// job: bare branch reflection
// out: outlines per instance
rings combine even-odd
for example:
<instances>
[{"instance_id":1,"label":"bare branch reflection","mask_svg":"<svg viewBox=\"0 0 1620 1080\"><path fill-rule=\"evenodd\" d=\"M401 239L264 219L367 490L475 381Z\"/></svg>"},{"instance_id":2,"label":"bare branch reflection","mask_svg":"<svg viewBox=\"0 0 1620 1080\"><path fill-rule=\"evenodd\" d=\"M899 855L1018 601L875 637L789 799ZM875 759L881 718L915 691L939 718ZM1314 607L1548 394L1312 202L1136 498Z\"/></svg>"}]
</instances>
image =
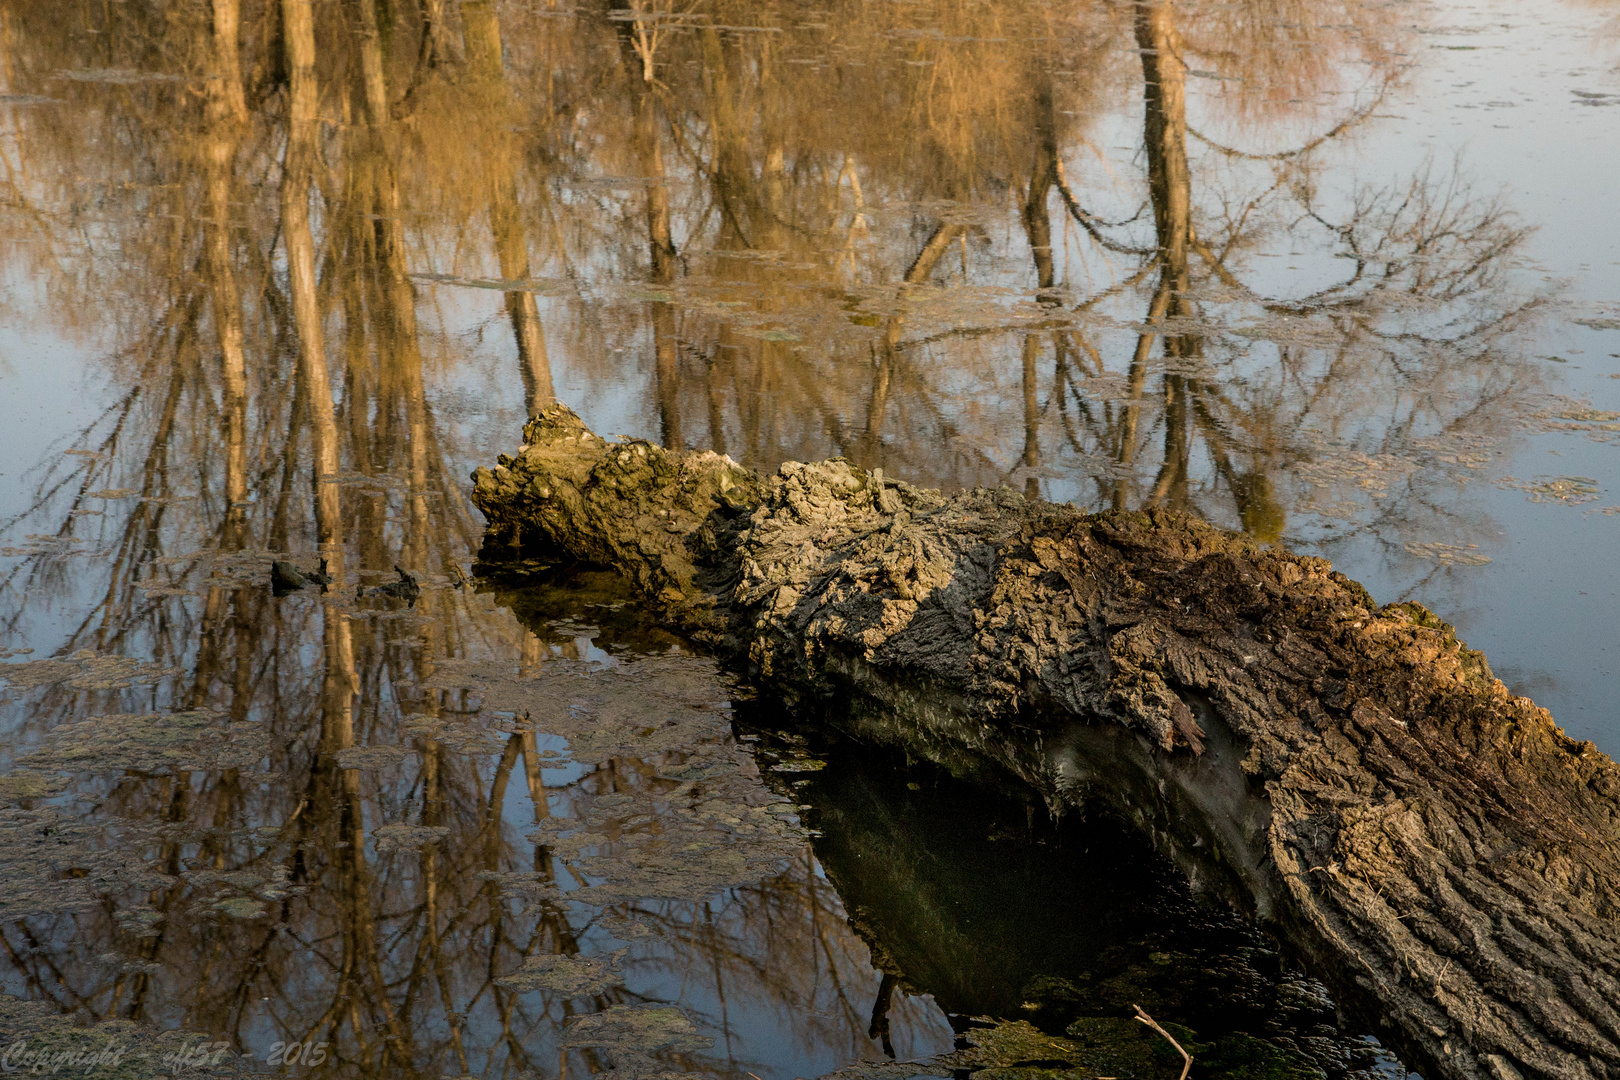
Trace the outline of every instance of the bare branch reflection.
<instances>
[{"instance_id":1,"label":"bare branch reflection","mask_svg":"<svg viewBox=\"0 0 1620 1080\"><path fill-rule=\"evenodd\" d=\"M241 1052L324 1042L335 1070L376 1075L704 1071L739 1079L791 1060L837 1064L949 1045L949 1028L918 978L860 936L794 817L790 782L765 779L732 735L722 678L625 614L620 592L577 586L569 615L525 611L532 594L465 587L481 537L463 477L510 444L523 419L561 396L611 428L730 454L755 467L837 454L925 485L1000 485L1096 507L1178 506L1273 541L1310 519L1398 544L1414 529L1479 527L1458 481L1513 430L1536 383L1510 348L1541 309L1507 274L1527 234L1506 203L1476 193L1458 163L1341 191L1323 162L1362 129L1401 74L1408 29L1383 7L1298 1L862 5L838 0L819 13L778 0L564 6L484 0L223 0L171 8L72 1L0 9L7 94L53 101L8 109L0 139L5 241L30 319L97 359L110 404L28 476L35 496L3 529L17 560L0 576L0 624L41 651L7 691L5 768L66 785L61 796L12 799L32 828L72 813L103 855L35 868L1 934L3 986L84 1016L214 1032ZM655 1048L571 1040L582 1019L677 1003L694 1027ZM334 578L277 598L266 587L272 559Z\"/></svg>"}]
</instances>

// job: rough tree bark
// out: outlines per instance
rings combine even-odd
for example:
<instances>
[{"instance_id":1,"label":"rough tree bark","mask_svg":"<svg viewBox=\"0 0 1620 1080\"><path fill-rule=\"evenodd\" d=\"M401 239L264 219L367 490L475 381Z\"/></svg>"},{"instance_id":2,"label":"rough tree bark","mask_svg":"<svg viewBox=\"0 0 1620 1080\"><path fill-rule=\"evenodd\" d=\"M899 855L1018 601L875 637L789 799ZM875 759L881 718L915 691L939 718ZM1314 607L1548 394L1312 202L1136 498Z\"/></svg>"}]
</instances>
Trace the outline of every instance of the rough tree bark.
<instances>
[{"instance_id":1,"label":"rough tree bark","mask_svg":"<svg viewBox=\"0 0 1620 1080\"><path fill-rule=\"evenodd\" d=\"M1533 701L1512 695L1444 623L1417 604L1377 606L1365 590L1322 560L1290 554L1169 511L1093 515L986 489L945 497L842 462L788 463L766 478L712 452L673 453L644 442L606 443L559 405L527 424L520 454L474 474L474 496L498 541L540 541L629 575L667 623L749 663L760 677L796 694L852 689L876 699L884 733L937 757L995 762L1036 787L1055 809L1099 799L1137 824L1194 878L1272 921L1336 991L1430 1078L1620 1078L1620 767L1590 744L1568 739Z\"/></svg>"}]
</instances>

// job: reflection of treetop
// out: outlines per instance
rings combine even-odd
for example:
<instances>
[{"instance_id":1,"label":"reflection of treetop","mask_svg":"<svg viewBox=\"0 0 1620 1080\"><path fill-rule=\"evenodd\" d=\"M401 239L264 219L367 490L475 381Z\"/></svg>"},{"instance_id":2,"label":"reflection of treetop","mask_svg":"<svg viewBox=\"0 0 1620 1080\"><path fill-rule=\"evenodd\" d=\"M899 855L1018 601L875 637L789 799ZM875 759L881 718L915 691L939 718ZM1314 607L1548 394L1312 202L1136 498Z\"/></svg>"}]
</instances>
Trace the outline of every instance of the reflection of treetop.
<instances>
[{"instance_id":1,"label":"reflection of treetop","mask_svg":"<svg viewBox=\"0 0 1620 1080\"><path fill-rule=\"evenodd\" d=\"M434 379L521 384L525 410L551 399L555 371L598 394L630 385L666 443L705 443L756 464L841 453L929 483L1024 483L1103 503L1171 502L1273 534L1294 507L1347 506L1345 494L1290 486L1290 466L1328 454L1412 455L1409 439L1485 431L1523 380L1494 351L1526 307L1504 284L1503 264L1524 234L1501 205L1477 200L1456 172L1428 168L1390 185L1335 191L1326 160L1361 131L1396 80L1405 29L1377 5L1257 1L1235 5L836 4L812 15L792 4L634 0L593 16L495 3L463 4L459 16L363 2L313 6L308 58L289 61L277 3L157 17L120 6L92 45L74 4L19 13L12 90L61 100L13 110L10 238L47 286L41 321L104 345L126 396L86 438L119 455L49 469L42 492L59 500L132 467L148 500L165 494L178 454L223 484L195 512L239 539L291 536L318 524L268 461L401 479L414 517L408 542L441 560L476 537L458 488L466 437L423 396ZM461 282L499 292L512 336L467 333L435 301L466 298ZM279 388L321 393L328 365L337 423ZM155 503L132 502L127 544L152 527ZM1132 147L1113 146L1138 114L1145 118Z\"/></svg>"}]
</instances>

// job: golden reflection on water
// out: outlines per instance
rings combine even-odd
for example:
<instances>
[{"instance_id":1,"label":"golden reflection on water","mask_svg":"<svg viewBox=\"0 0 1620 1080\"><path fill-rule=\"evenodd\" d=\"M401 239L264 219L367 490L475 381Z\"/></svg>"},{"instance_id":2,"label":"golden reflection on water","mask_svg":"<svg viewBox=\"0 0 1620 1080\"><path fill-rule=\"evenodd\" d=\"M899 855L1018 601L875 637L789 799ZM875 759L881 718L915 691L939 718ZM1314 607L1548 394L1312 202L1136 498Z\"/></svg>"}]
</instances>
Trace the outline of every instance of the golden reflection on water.
<instances>
[{"instance_id":1,"label":"golden reflection on water","mask_svg":"<svg viewBox=\"0 0 1620 1080\"><path fill-rule=\"evenodd\" d=\"M206 468L225 473L221 498L247 492L248 408L339 395L334 420L373 427L370 447L330 429L325 408L298 418L321 473L390 471L450 494L423 386L455 379L465 359L470 286L502 287L509 346L489 345L495 320L480 316L475 333L531 412L565 383L578 406L652 418L664 443L710 446L756 465L836 454L943 486L1012 482L1036 494L1113 506L1171 503L1274 539L1301 513L1367 523L1370 491L1441 484L1508 427L1527 378L1501 351L1535 305L1503 281L1524 232L1508 211L1438 164L1396 183L1325 197L1313 166L1325 147L1351 139L1402 75L1406 31L1385 6L1255 2L1236 5L851 5L811 13L791 4L637 5L594 12L470 2L419 22L369 3L200 9L148 26L122 8L92 35L75 8L9 14L13 87L64 99L11 111L12 247L40 271L53 321L91 332L111 304L121 309L118 374L154 409L209 401ZM1141 97L1146 112L1129 159L1095 141L1117 135L1120 103ZM375 432L398 422L411 462L393 462ZM1279 245L1304 267L1275 274ZM1188 119L1188 80L1198 84L1198 123Z\"/></svg>"},{"instance_id":2,"label":"golden reflection on water","mask_svg":"<svg viewBox=\"0 0 1620 1080\"><path fill-rule=\"evenodd\" d=\"M1390 534L1465 514L1443 496L1514 431L1537 384L1507 348L1539 309L1506 279L1525 232L1510 212L1446 165L1331 195L1316 163L1356 133L1404 76L1410 31L1387 5L1280 0L1222 4L719 2L542 3L214 0L190 5L58 3L0 5L2 233L21 320L94 352L112 402L66 454L39 465L36 504L11 523L2 615L19 634L47 603L62 612L55 667L16 668L6 705L13 858L5 985L68 1011L182 1026L243 1047L326 1040L341 1064L366 1072L758 1071L727 1010L775 1011L802 1044L777 1056L834 1065L877 1052L867 1024L882 982L787 807L732 743L720 678L700 662L639 660L675 646L654 636L624 647L648 728L614 741L601 732L638 719L585 684L586 631L553 630L459 584L481 539L464 478L556 394L676 445L708 446L756 466L838 454L923 484L1001 484L1097 506L1176 505L1273 541L1307 517ZM569 1047L558 1034L573 1017L654 996L686 980L712 981L703 1035ZM526 956L607 956L622 931L635 974L508 983ZM903 1054L949 1041L937 1012L903 982L888 1019ZM272 558L287 554L335 583L274 599L264 587ZM667 838L685 828L702 854L664 868L703 895L648 885ZM425 586L415 606L355 596L398 564ZM650 750L657 702L709 724ZM723 798L672 775L693 761L722 762ZM599 869L569 871L557 820L595 821L572 853ZM72 826L71 854L38 862L28 839ZM600 902L585 925L562 893L589 880ZM615 844L639 870L614 886Z\"/></svg>"}]
</instances>

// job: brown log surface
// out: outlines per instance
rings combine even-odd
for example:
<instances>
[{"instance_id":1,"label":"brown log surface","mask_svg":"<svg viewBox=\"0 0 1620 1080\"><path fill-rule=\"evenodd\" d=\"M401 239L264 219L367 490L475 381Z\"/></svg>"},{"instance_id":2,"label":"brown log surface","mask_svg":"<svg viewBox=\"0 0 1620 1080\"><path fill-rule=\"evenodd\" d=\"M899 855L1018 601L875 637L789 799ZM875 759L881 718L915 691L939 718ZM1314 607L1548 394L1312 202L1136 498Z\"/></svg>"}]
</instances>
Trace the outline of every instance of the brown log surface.
<instances>
[{"instance_id":1,"label":"brown log surface","mask_svg":"<svg viewBox=\"0 0 1620 1080\"><path fill-rule=\"evenodd\" d=\"M765 478L720 455L598 439L563 405L528 423L521 452L475 474L474 498L498 538L539 541L627 574L669 624L750 664L764 680L804 694L851 686L881 701L894 736L939 754L979 754L1035 785L1054 808L1099 798L1139 824L1182 867L1275 923L1337 992L1430 1078L1620 1078L1620 768L1591 744L1567 738L1544 709L1509 692L1449 627L1418 604L1376 605L1365 590L1320 559L1298 556L1170 511L1086 513L997 490L941 496L838 461L785 464Z\"/></svg>"}]
</instances>

